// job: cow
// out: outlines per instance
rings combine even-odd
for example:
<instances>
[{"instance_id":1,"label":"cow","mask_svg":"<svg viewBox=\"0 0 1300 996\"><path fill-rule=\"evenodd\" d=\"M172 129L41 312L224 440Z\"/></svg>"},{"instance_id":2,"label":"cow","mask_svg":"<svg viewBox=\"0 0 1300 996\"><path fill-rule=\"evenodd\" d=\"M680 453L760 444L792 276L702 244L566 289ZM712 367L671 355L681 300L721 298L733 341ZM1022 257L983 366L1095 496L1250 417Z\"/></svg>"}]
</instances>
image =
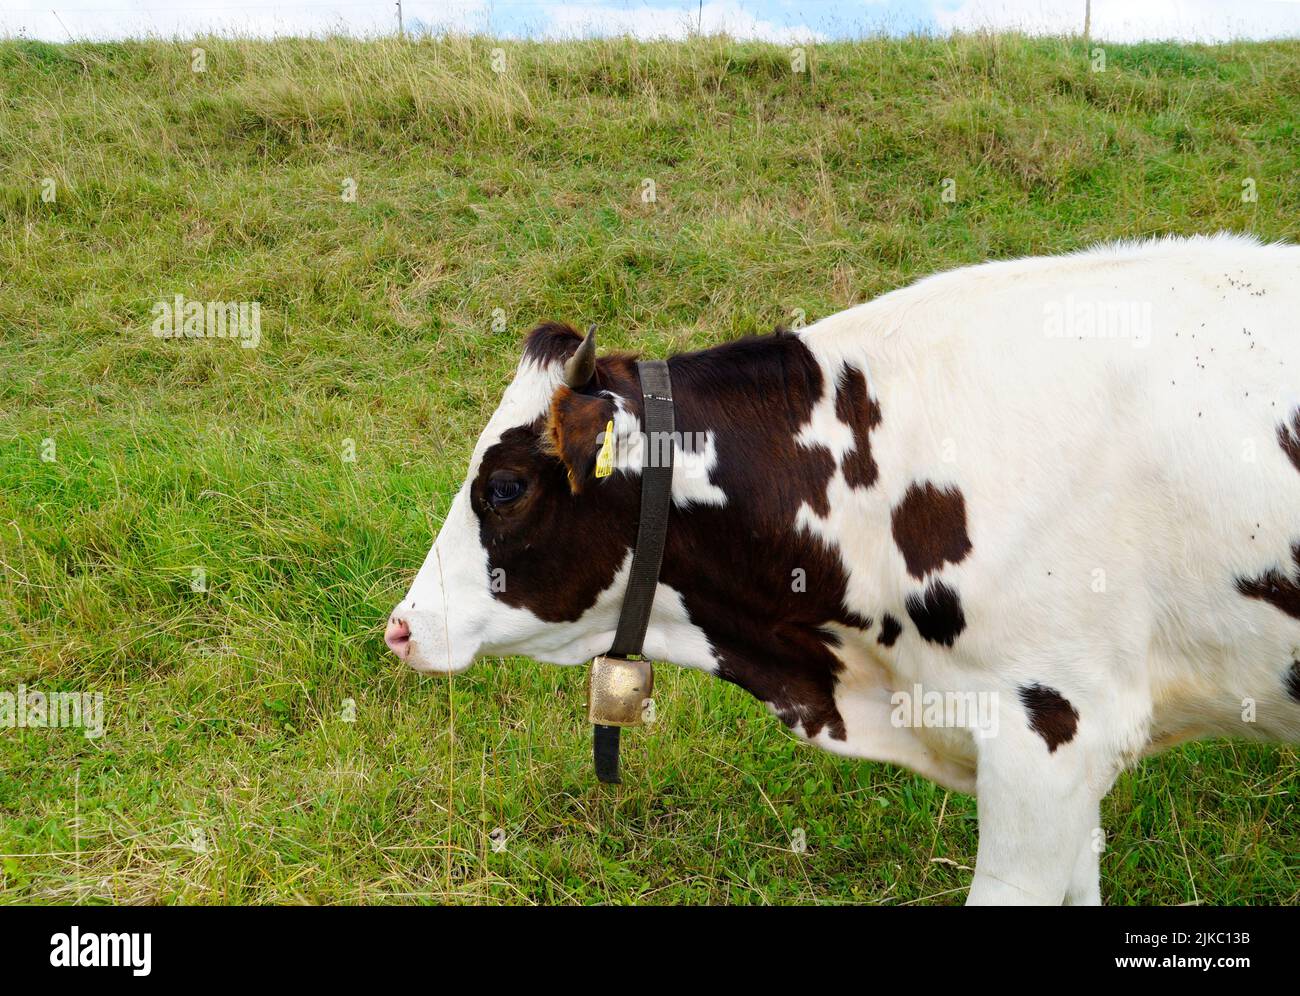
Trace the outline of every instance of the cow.
<instances>
[{"instance_id":1,"label":"cow","mask_svg":"<svg viewBox=\"0 0 1300 996\"><path fill-rule=\"evenodd\" d=\"M955 791L976 795L980 837L968 904L1099 904L1100 802L1126 765L1192 737L1300 740L1300 248L1223 234L1105 244L1072 254L990 262L933 275L797 330L744 338L668 358L680 459L674 464L666 543L643 652L650 658L706 671L750 691L798 736L839 755L897 764ZM408 593L387 620L386 645L416 671L458 673L482 655L523 655L558 664L580 664L610 648L637 538L642 402L634 356L614 353L586 363L595 339L551 322L529 332L515 376L473 450L467 477ZM597 456L612 452L610 473L596 475Z\"/></svg>"}]
</instances>

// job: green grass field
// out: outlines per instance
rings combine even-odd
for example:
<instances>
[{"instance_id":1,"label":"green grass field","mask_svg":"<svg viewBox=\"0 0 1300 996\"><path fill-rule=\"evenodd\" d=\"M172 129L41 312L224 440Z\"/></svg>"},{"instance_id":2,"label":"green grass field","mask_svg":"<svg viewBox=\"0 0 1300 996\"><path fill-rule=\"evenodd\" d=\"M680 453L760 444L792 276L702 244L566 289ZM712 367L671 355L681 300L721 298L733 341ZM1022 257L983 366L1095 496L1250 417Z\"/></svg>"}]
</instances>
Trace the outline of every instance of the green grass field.
<instances>
[{"instance_id":1,"label":"green grass field","mask_svg":"<svg viewBox=\"0 0 1300 996\"><path fill-rule=\"evenodd\" d=\"M975 803L894 768L837 759L800 743L742 691L698 674L659 669L658 724L625 738L625 785L596 785L582 709L584 673L519 659L486 661L452 680L410 674L384 651L381 626L426 553L480 430L513 370L522 333L541 318L600 323L603 345L661 355L832 313L935 270L991 258L1069 250L1114 237L1236 229L1272 239L1300 236L1300 43L1105 46L1103 72L1082 40L971 36L827 44L806 51L807 72L793 73L787 49L710 37L683 43L503 43L484 38L408 41L201 41L207 69L194 73L191 43L0 44L0 688L102 692L107 732L95 740L74 729L0 729L0 903L955 903L963 899L976 849ZM1216 742L1181 747L1124 775L1104 807L1103 895L1110 904L1294 904L1300 901L1296 750ZM261 303L262 343L153 337L152 306L174 297Z\"/></svg>"}]
</instances>

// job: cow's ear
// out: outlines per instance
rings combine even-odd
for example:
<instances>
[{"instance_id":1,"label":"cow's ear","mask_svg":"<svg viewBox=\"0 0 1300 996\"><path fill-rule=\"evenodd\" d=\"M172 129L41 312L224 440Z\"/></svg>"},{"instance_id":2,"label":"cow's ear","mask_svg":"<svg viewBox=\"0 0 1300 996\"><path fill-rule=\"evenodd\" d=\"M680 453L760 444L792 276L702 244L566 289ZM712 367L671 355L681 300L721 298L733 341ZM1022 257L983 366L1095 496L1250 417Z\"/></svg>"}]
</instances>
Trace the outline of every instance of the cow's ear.
<instances>
[{"instance_id":1,"label":"cow's ear","mask_svg":"<svg viewBox=\"0 0 1300 996\"><path fill-rule=\"evenodd\" d=\"M606 429L615 418L616 408L613 399L607 396L583 394L561 385L557 390L552 401L547 427L547 439L551 452L565 464L572 493L579 493L596 472L597 459L606 443Z\"/></svg>"},{"instance_id":2,"label":"cow's ear","mask_svg":"<svg viewBox=\"0 0 1300 996\"><path fill-rule=\"evenodd\" d=\"M564 362L575 353L583 338L576 330L566 323L556 322L544 322L530 331L524 340L523 359L544 366Z\"/></svg>"}]
</instances>

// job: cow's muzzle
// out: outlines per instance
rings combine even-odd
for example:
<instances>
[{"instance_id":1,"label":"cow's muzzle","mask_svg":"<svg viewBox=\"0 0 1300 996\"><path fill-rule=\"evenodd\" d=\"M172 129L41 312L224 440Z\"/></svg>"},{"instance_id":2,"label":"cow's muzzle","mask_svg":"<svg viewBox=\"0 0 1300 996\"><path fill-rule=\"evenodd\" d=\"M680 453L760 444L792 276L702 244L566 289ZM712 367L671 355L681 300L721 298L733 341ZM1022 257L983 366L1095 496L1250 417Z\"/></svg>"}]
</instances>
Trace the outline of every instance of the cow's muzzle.
<instances>
[{"instance_id":1,"label":"cow's muzzle","mask_svg":"<svg viewBox=\"0 0 1300 996\"><path fill-rule=\"evenodd\" d=\"M414 670L429 673L453 673L465 670L472 663L477 647L457 646L449 638L445 619L438 615L398 606L388 620L384 636L385 643L394 654Z\"/></svg>"}]
</instances>

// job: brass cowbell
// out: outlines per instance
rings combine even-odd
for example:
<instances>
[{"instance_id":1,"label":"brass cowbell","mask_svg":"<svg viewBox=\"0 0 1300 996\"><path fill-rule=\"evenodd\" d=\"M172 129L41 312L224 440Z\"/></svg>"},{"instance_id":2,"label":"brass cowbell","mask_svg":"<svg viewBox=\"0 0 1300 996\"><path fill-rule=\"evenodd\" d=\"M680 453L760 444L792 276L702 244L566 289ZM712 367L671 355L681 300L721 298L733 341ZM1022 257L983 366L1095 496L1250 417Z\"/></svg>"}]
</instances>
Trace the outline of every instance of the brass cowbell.
<instances>
[{"instance_id":1,"label":"brass cowbell","mask_svg":"<svg viewBox=\"0 0 1300 996\"><path fill-rule=\"evenodd\" d=\"M653 693L653 666L649 659L632 660L600 654L592 660L587 682L588 718L592 724L604 726L629 727L643 725L643 709Z\"/></svg>"}]
</instances>

